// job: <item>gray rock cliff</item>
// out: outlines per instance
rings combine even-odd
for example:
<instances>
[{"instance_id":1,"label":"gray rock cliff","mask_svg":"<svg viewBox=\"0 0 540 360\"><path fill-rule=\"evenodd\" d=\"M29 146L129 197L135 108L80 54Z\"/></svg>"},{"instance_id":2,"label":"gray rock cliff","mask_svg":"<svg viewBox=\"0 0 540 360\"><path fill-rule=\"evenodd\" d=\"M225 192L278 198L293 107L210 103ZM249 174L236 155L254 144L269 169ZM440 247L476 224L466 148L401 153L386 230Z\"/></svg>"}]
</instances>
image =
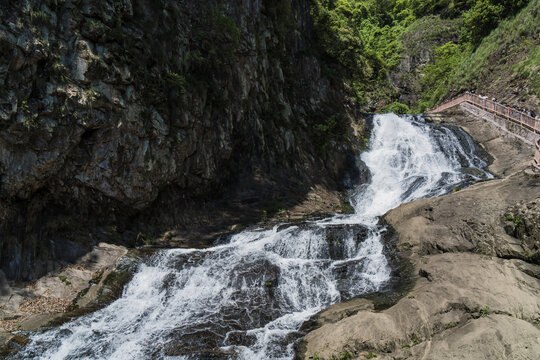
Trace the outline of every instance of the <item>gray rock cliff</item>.
<instances>
[{"instance_id":1,"label":"gray rock cliff","mask_svg":"<svg viewBox=\"0 0 540 360\"><path fill-rule=\"evenodd\" d=\"M144 1L140 0L18 0L0 3L0 264L9 279L31 280L83 255L91 245L104 238L133 246L144 233L175 227L185 232L214 224L215 230L226 223L225 213L233 220L283 196L294 202L313 183L336 188L351 157L350 133L342 83L324 77L319 61L314 55L309 0Z\"/></svg>"}]
</instances>

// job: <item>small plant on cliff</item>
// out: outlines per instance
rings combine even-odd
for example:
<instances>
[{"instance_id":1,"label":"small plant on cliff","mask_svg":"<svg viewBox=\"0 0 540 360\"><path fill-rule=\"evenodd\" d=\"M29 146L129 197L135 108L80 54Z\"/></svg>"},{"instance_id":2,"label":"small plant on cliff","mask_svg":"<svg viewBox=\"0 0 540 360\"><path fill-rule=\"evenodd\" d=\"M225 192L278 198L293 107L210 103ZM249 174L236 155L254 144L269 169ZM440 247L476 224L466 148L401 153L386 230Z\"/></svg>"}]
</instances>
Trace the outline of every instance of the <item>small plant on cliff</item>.
<instances>
[{"instance_id":1,"label":"small plant on cliff","mask_svg":"<svg viewBox=\"0 0 540 360\"><path fill-rule=\"evenodd\" d=\"M353 357L353 356L350 352L346 351L345 351L340 354L341 355L335 356L333 356L329 359L332 360L345 360L352 359Z\"/></svg>"},{"instance_id":2,"label":"small plant on cliff","mask_svg":"<svg viewBox=\"0 0 540 360\"><path fill-rule=\"evenodd\" d=\"M65 275L59 275L58 277L66 286L70 286L71 284L71 283L67 278Z\"/></svg>"},{"instance_id":3,"label":"small plant on cliff","mask_svg":"<svg viewBox=\"0 0 540 360\"><path fill-rule=\"evenodd\" d=\"M316 354L312 355L311 354L308 358L308 359L313 360L323 360Z\"/></svg>"},{"instance_id":4,"label":"small plant on cliff","mask_svg":"<svg viewBox=\"0 0 540 360\"><path fill-rule=\"evenodd\" d=\"M91 19L87 19L87 24L89 32L93 34L98 36L104 34L108 30L107 26L100 21L99 20Z\"/></svg>"},{"instance_id":5,"label":"small plant on cliff","mask_svg":"<svg viewBox=\"0 0 540 360\"><path fill-rule=\"evenodd\" d=\"M186 78L183 76L177 73L170 71L169 71L166 76L166 81L171 85L178 88L179 92L183 94L186 92Z\"/></svg>"},{"instance_id":6,"label":"small plant on cliff","mask_svg":"<svg viewBox=\"0 0 540 360\"><path fill-rule=\"evenodd\" d=\"M87 105L88 105L91 109L93 104L99 97L99 93L96 91L91 87L89 88L84 90L82 94L84 99L85 99Z\"/></svg>"},{"instance_id":7,"label":"small plant on cliff","mask_svg":"<svg viewBox=\"0 0 540 360\"><path fill-rule=\"evenodd\" d=\"M400 115L409 114L412 112L411 111L407 105L397 102L392 103L392 104L384 106L381 110L382 113L389 113L391 112Z\"/></svg>"},{"instance_id":8,"label":"small plant on cliff","mask_svg":"<svg viewBox=\"0 0 540 360\"><path fill-rule=\"evenodd\" d=\"M65 83L69 81L69 77L67 69L63 63L59 60L55 60L51 66L52 74L56 76L62 83Z\"/></svg>"},{"instance_id":9,"label":"small plant on cliff","mask_svg":"<svg viewBox=\"0 0 540 360\"><path fill-rule=\"evenodd\" d=\"M29 106L27 100L22 100L19 106L20 110L26 115L29 115L30 113Z\"/></svg>"},{"instance_id":10,"label":"small plant on cliff","mask_svg":"<svg viewBox=\"0 0 540 360\"><path fill-rule=\"evenodd\" d=\"M31 22L36 25L46 25L49 23L50 15L45 12L40 10L36 11L31 9L30 14Z\"/></svg>"},{"instance_id":11,"label":"small plant on cliff","mask_svg":"<svg viewBox=\"0 0 540 360\"><path fill-rule=\"evenodd\" d=\"M481 307L480 307L478 311L481 318L482 317L487 317L491 312L489 306L485 305Z\"/></svg>"},{"instance_id":12,"label":"small plant on cliff","mask_svg":"<svg viewBox=\"0 0 540 360\"><path fill-rule=\"evenodd\" d=\"M364 357L367 359L372 359L377 357L377 355L373 353L369 352L371 353L369 353Z\"/></svg>"},{"instance_id":13,"label":"small plant on cliff","mask_svg":"<svg viewBox=\"0 0 540 360\"><path fill-rule=\"evenodd\" d=\"M520 217L516 217L513 215L507 215L505 218L506 221L510 221L513 222L515 228L519 226L523 223L522 219L518 218Z\"/></svg>"},{"instance_id":14,"label":"small plant on cliff","mask_svg":"<svg viewBox=\"0 0 540 360\"><path fill-rule=\"evenodd\" d=\"M447 323L445 326L445 329L448 329L453 328L457 326L457 323L455 322L449 322L451 323Z\"/></svg>"},{"instance_id":15,"label":"small plant on cliff","mask_svg":"<svg viewBox=\"0 0 540 360\"><path fill-rule=\"evenodd\" d=\"M21 122L24 127L29 131L32 129L39 127L40 123L40 121L38 117L38 114L32 114L29 107L27 100L22 100L19 106L20 111L23 115Z\"/></svg>"},{"instance_id":16,"label":"small plant on cliff","mask_svg":"<svg viewBox=\"0 0 540 360\"><path fill-rule=\"evenodd\" d=\"M294 17L291 6L291 2L287 0L263 0L264 11L271 18L278 36L282 39L293 30L294 26Z\"/></svg>"}]
</instances>

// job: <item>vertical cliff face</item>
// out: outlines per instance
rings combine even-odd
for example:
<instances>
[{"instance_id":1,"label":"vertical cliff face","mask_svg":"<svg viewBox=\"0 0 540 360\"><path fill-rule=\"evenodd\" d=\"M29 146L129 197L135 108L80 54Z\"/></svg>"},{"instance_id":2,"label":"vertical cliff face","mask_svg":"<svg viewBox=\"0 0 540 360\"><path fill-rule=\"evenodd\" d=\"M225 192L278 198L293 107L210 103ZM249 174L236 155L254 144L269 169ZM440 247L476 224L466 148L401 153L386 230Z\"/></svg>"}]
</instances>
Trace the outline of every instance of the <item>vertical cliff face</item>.
<instances>
[{"instance_id":1,"label":"vertical cliff face","mask_svg":"<svg viewBox=\"0 0 540 360\"><path fill-rule=\"evenodd\" d=\"M214 199L233 198L257 204L294 193L298 198L308 186L318 182L335 187L346 165L349 133L342 85L323 76L318 60L313 54L309 0L145 1L139 0L33 0L3 2L0 6L0 233L2 270L12 279L31 279L79 256L89 245L106 237L133 244L144 224L176 226L186 231L205 222L199 215L221 214L216 208L233 206L225 201L216 204Z\"/></svg>"}]
</instances>

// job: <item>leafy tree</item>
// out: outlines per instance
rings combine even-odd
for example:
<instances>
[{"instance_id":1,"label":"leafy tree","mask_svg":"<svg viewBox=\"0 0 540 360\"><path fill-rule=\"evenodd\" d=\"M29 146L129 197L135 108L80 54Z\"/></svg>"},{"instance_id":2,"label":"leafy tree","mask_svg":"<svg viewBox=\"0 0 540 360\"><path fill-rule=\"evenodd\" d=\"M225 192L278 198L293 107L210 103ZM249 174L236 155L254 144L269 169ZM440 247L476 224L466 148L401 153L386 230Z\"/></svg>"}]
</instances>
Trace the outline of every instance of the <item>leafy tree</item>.
<instances>
[{"instance_id":1,"label":"leafy tree","mask_svg":"<svg viewBox=\"0 0 540 360\"><path fill-rule=\"evenodd\" d=\"M483 37L489 34L498 24L503 14L504 8L502 5L495 5L488 0L478 0L473 8L464 13L464 23L462 31L462 36L463 40L468 41L475 45L479 44Z\"/></svg>"}]
</instances>

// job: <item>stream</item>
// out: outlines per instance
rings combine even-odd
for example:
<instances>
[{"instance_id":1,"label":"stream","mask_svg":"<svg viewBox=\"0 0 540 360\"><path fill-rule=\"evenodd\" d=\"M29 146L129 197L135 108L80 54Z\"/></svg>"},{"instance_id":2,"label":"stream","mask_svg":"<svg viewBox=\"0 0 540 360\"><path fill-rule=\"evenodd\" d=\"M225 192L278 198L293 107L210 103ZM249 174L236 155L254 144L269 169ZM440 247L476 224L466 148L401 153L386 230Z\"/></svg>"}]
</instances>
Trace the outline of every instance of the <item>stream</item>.
<instances>
[{"instance_id":1,"label":"stream","mask_svg":"<svg viewBox=\"0 0 540 360\"><path fill-rule=\"evenodd\" d=\"M297 224L281 224L270 229L253 228L232 236L225 243L206 249L181 249L161 250L141 264L120 298L105 308L52 329L31 334L29 344L16 355L15 359L293 359L294 345L303 335L299 330L304 322L332 304L382 289L389 281L391 273L382 239L385 228L379 224L379 217L403 203L427 197L439 196L492 176L485 169L487 164L475 154L475 144L461 128L426 123L421 117L386 115L374 115L369 149L360 154L372 174L370 182L351 190L351 203L356 213Z\"/></svg>"}]
</instances>

